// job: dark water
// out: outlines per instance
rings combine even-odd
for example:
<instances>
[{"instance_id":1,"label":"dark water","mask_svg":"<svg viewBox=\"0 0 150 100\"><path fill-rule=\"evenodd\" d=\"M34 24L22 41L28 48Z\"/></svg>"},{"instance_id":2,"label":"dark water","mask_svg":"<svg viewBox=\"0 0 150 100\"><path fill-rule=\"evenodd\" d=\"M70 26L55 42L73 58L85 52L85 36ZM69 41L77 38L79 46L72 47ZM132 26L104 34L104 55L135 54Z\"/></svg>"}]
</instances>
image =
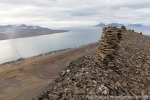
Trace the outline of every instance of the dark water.
<instances>
[{"instance_id":1,"label":"dark water","mask_svg":"<svg viewBox=\"0 0 150 100\"><path fill-rule=\"evenodd\" d=\"M18 59L19 58L24 58L38 55L40 54L49 52L62 49L68 48L72 48L79 47L79 46L94 42L98 41L101 35L101 28L99 27L75 27L71 28L65 28L66 30L70 30L70 31L65 33L61 33L46 35L34 37L25 38L6 40L0 41L0 63L2 63Z\"/></svg>"}]
</instances>

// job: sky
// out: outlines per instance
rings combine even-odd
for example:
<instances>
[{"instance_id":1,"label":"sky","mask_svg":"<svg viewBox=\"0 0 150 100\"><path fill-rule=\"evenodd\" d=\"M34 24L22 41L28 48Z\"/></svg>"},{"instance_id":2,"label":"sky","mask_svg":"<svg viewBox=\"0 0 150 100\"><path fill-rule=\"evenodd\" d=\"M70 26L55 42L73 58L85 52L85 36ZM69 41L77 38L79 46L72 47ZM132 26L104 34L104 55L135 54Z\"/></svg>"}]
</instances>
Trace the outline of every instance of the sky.
<instances>
[{"instance_id":1,"label":"sky","mask_svg":"<svg viewBox=\"0 0 150 100\"><path fill-rule=\"evenodd\" d=\"M0 0L0 24L4 25L9 24L18 24L37 25L49 27L54 27L75 26L88 26L95 25L102 22L106 23L119 22L117 23L127 24L131 24L138 23L146 25L150 25L150 0Z\"/></svg>"}]
</instances>

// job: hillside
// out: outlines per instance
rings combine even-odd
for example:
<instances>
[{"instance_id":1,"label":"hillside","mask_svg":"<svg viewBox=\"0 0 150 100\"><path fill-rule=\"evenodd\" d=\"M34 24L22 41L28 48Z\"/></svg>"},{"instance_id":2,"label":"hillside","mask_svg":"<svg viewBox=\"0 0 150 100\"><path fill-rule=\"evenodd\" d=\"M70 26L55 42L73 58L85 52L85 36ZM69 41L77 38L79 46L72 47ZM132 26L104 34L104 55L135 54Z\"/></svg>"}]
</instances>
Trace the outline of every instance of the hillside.
<instances>
[{"instance_id":1,"label":"hillside","mask_svg":"<svg viewBox=\"0 0 150 100\"><path fill-rule=\"evenodd\" d=\"M33 59L28 59L28 58L21 61L11 62L13 63L4 64L0 66L0 100L32 100L32 97L35 97L39 95L48 85L50 83L59 76L59 72L72 61L79 58L83 56L89 55L93 55L97 50L98 43L92 43L78 48L69 49L61 51L49 53L48 55L42 56L43 55L31 58Z\"/></svg>"},{"instance_id":2,"label":"hillside","mask_svg":"<svg viewBox=\"0 0 150 100\"><path fill-rule=\"evenodd\" d=\"M150 38L137 33L130 30L125 30L113 27L107 27L103 29L103 33L98 47L98 52L91 56L85 56L73 61L61 71L60 76L49 85L38 98L34 98L37 100L98 100L98 99L102 100L106 97L111 99L115 99L113 96L119 96L124 98L121 99L127 99L131 98L133 99L137 98L139 99L143 98L144 99L148 99L148 95L150 95ZM111 95L112 97L107 97Z\"/></svg>"}]
</instances>

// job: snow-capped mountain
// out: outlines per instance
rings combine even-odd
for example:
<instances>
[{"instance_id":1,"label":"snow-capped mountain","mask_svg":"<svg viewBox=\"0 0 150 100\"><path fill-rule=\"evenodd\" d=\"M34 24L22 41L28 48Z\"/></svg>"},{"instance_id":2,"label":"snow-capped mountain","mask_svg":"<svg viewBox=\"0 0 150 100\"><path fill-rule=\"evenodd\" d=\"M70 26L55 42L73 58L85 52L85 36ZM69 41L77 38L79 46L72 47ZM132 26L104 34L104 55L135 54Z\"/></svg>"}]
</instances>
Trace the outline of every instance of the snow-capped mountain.
<instances>
[{"instance_id":1,"label":"snow-capped mountain","mask_svg":"<svg viewBox=\"0 0 150 100\"><path fill-rule=\"evenodd\" d=\"M125 24L115 23L106 24L104 23L100 23L94 26L99 27L109 26L120 27L124 25ZM144 27L144 25L140 24L129 24L124 26L135 27Z\"/></svg>"},{"instance_id":2,"label":"snow-capped mountain","mask_svg":"<svg viewBox=\"0 0 150 100\"><path fill-rule=\"evenodd\" d=\"M38 26L35 26L22 24L20 25L0 25L0 40L2 40L16 38L29 37L43 35L57 33L63 32L67 32L69 30L53 30L51 29Z\"/></svg>"},{"instance_id":3,"label":"snow-capped mountain","mask_svg":"<svg viewBox=\"0 0 150 100\"><path fill-rule=\"evenodd\" d=\"M143 25L141 24L130 24L127 26L138 27L143 27Z\"/></svg>"},{"instance_id":4,"label":"snow-capped mountain","mask_svg":"<svg viewBox=\"0 0 150 100\"><path fill-rule=\"evenodd\" d=\"M123 24L117 23L112 23L108 24L102 23L98 23L100 24L96 25L96 27L100 27L109 26L119 27L123 26Z\"/></svg>"},{"instance_id":5,"label":"snow-capped mountain","mask_svg":"<svg viewBox=\"0 0 150 100\"><path fill-rule=\"evenodd\" d=\"M37 26L33 26L29 25L30 26L23 24L19 25L6 25L2 26L1 24L0 28L0 32L5 32L9 30L15 31L19 31L24 30L25 31L26 30L30 31L28 30L32 31L36 31L39 30L37 31L42 30L49 30L50 32L51 29L41 27Z\"/></svg>"},{"instance_id":6,"label":"snow-capped mountain","mask_svg":"<svg viewBox=\"0 0 150 100\"><path fill-rule=\"evenodd\" d=\"M123 26L123 24L117 23L112 23L105 25L108 26L119 27Z\"/></svg>"}]
</instances>

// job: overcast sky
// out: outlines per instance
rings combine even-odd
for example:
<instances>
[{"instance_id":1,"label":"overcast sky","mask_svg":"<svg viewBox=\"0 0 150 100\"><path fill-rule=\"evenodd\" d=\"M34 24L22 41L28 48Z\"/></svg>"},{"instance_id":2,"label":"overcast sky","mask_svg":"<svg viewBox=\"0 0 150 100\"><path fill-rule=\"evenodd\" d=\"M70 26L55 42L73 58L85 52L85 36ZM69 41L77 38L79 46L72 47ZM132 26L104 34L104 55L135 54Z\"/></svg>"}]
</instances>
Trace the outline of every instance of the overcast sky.
<instances>
[{"instance_id":1,"label":"overcast sky","mask_svg":"<svg viewBox=\"0 0 150 100\"><path fill-rule=\"evenodd\" d=\"M150 0L0 0L0 24L23 24L38 25L50 27L72 26L89 25L94 25L99 23L100 22L110 23L113 22L117 22L125 24L132 23L140 23L148 25L150 25Z\"/></svg>"}]
</instances>

